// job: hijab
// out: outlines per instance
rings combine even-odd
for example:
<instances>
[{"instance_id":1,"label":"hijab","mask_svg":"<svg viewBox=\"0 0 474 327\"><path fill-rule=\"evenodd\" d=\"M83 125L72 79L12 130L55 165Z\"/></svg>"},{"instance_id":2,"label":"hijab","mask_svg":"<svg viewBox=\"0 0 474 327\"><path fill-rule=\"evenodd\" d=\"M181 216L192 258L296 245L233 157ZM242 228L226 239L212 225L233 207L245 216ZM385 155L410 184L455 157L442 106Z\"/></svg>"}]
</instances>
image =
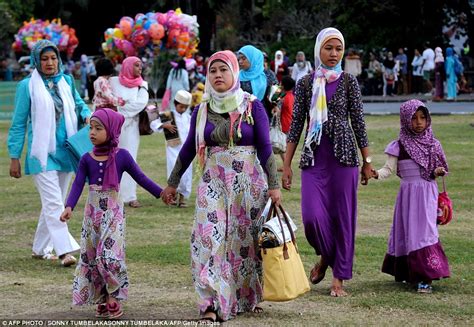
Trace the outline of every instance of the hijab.
<instances>
[{"instance_id":1,"label":"hijab","mask_svg":"<svg viewBox=\"0 0 474 327\"><path fill-rule=\"evenodd\" d=\"M442 62L444 62L444 58L442 49L440 47L436 47L435 50L435 63Z\"/></svg>"},{"instance_id":2,"label":"hijab","mask_svg":"<svg viewBox=\"0 0 474 327\"><path fill-rule=\"evenodd\" d=\"M58 48L50 40L39 40L31 50L30 59L31 64L34 69L31 74L29 84L28 83L31 104L32 140L30 156L39 160L42 170L46 170L48 155L56 153L56 126L62 114L64 113L65 124L67 137L74 135L77 131L77 115L75 111L75 102L71 87L64 78L63 67ZM54 75L45 75L41 68L41 55L47 51L52 51L56 54L58 62L57 73Z\"/></svg>"},{"instance_id":3,"label":"hijab","mask_svg":"<svg viewBox=\"0 0 474 327\"><path fill-rule=\"evenodd\" d=\"M275 52L274 65L274 73L277 74L278 74L278 70L279 66L283 63L284 60L283 53L281 50L279 50Z\"/></svg>"},{"instance_id":4,"label":"hijab","mask_svg":"<svg viewBox=\"0 0 474 327\"><path fill-rule=\"evenodd\" d=\"M130 56L125 59L122 63L121 69L119 75L119 80L122 85L129 88L138 87L142 85L143 81L142 77L140 76L136 77L133 72L135 63L141 61L138 57L132 56Z\"/></svg>"},{"instance_id":5,"label":"hijab","mask_svg":"<svg viewBox=\"0 0 474 327\"><path fill-rule=\"evenodd\" d=\"M429 111L421 101L413 99L403 103L400 108L400 129L399 140L409 155L417 164L421 166L421 176L428 181L431 180L431 175L437 167L444 167L447 172L448 168L444 152L439 141L434 136L431 126L431 117ZM417 133L413 130L412 123L412 118L416 111L421 108L425 111L427 124L426 128L422 133Z\"/></svg>"},{"instance_id":6,"label":"hijab","mask_svg":"<svg viewBox=\"0 0 474 327\"><path fill-rule=\"evenodd\" d=\"M204 152L205 148L204 131L207 120L207 111L209 109L218 114L229 114L230 120L230 146L233 146L233 140L234 122L240 118L239 124L237 130L238 136L241 137L241 123L244 116L247 122L253 125L253 119L251 113L252 101L256 98L240 88L239 71L239 66L237 58L233 52L226 50L214 53L209 59L208 63L204 94L200 105L196 124L197 128L196 133L196 147L200 162L201 167L203 167L204 161ZM222 92L218 92L213 88L209 79L209 71L212 64L217 61L221 61L228 66L232 73L233 79L233 83L229 90Z\"/></svg>"},{"instance_id":7,"label":"hijab","mask_svg":"<svg viewBox=\"0 0 474 327\"><path fill-rule=\"evenodd\" d=\"M296 60L297 68L300 70L302 70L306 68L306 61L304 52L300 51L298 51L296 57L297 59L300 56L302 56L302 60Z\"/></svg>"},{"instance_id":8,"label":"hijab","mask_svg":"<svg viewBox=\"0 0 474 327\"><path fill-rule=\"evenodd\" d=\"M95 120L101 123L105 128L107 135L106 143L94 146L93 151L94 155L99 156L108 156L104 174L103 190L114 190L118 192L120 183L119 183L115 160L116 155L118 151L119 137L121 133L122 126L125 120L123 115L109 108L102 108L95 111L90 119Z\"/></svg>"},{"instance_id":9,"label":"hijab","mask_svg":"<svg viewBox=\"0 0 474 327\"><path fill-rule=\"evenodd\" d=\"M325 66L321 61L320 56L321 48L331 39L338 39L342 44L344 52L344 38L341 32L334 28L331 27L321 30L316 39L314 54L315 64L315 73L313 78L312 95L310 110L310 120L308 130L308 134L305 143L305 147L311 149L311 145L314 143L319 145L322 134L322 124L327 121L328 113L325 87L327 83L331 83L337 80L342 73L341 63L342 59L342 55L336 66L332 67Z\"/></svg>"},{"instance_id":10,"label":"hijab","mask_svg":"<svg viewBox=\"0 0 474 327\"><path fill-rule=\"evenodd\" d=\"M251 45L247 45L243 47L237 52L242 54L246 57L250 64L249 69L245 70L240 70L239 78L241 82L249 81L251 82L252 90L253 94L258 98L256 99L263 100L267 86L267 78L264 72L264 59L262 51L258 49Z\"/></svg>"}]
</instances>

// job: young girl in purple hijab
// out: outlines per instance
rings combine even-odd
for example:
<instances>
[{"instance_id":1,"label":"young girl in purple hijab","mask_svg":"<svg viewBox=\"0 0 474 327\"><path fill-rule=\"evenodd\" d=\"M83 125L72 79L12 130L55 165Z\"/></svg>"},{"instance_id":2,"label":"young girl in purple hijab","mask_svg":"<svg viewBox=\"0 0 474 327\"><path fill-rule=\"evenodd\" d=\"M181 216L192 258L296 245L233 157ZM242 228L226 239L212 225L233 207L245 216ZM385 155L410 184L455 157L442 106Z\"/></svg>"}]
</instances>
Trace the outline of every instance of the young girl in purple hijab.
<instances>
[{"instance_id":1,"label":"young girl in purple hijab","mask_svg":"<svg viewBox=\"0 0 474 327\"><path fill-rule=\"evenodd\" d=\"M400 112L401 129L398 139L389 143L385 150L388 157L384 167L373 172L375 179L387 179L394 171L401 178L400 189L396 200L392 227L388 244L388 250L384 260L382 268L383 272L394 276L396 281L405 281L415 284L419 293L432 293L432 288L431 284L432 280L449 277L450 273L448 261L441 244L436 223L437 219L437 209L438 189L435 178L446 174L448 170L446 159L440 143L434 136L431 127L431 117L429 111L420 100L409 100L401 105Z\"/></svg>"},{"instance_id":2,"label":"young girl in purple hijab","mask_svg":"<svg viewBox=\"0 0 474 327\"><path fill-rule=\"evenodd\" d=\"M80 161L77 173L65 206L66 207L60 218L64 222L69 220L80 196L87 178L89 185L89 194L84 213L84 218L81 236L81 247L80 260L77 266L73 286L73 305L97 304L96 317L114 319L123 315L120 302L127 299L129 282L125 260L125 220L123 204L119 195L120 182L123 172L127 172L140 185L157 198L161 196L162 188L151 180L145 175L127 150L118 147L120 133L124 120L123 115L107 108L103 108L94 112L90 121L90 139L94 146L93 151L83 155Z\"/></svg>"}]
</instances>

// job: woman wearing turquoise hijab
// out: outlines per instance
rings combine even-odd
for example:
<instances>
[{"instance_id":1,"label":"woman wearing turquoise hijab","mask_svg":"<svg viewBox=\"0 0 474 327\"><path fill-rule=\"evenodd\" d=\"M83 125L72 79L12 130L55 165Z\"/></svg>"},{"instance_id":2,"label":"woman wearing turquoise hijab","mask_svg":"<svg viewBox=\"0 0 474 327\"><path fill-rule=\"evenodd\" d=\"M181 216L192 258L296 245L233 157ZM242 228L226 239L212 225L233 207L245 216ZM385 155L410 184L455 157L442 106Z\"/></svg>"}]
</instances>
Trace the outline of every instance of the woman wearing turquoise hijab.
<instances>
[{"instance_id":1,"label":"woman wearing turquoise hijab","mask_svg":"<svg viewBox=\"0 0 474 327\"><path fill-rule=\"evenodd\" d=\"M87 122L91 113L89 109L80 97L75 88L73 79L64 73L59 51L53 43L47 40L41 40L35 44L31 52L31 64L34 69L32 73L20 82L17 87L14 113L8 136L8 149L11 160L10 169L10 177L21 178L21 170L20 159L23 149L26 134L28 134L27 152L25 160L25 175L32 175L37 189L40 195L42 207L33 244L33 258L56 259L53 250L60 259L63 266L69 266L75 264L76 260L70 253L79 250L79 246L69 232L67 225L58 219L64 209L64 201L74 168L65 146L66 139L77 132L79 123Z\"/></svg>"},{"instance_id":2,"label":"woman wearing turquoise hijab","mask_svg":"<svg viewBox=\"0 0 474 327\"><path fill-rule=\"evenodd\" d=\"M241 82L241 88L245 91L256 96L264 105L269 116L271 111L271 104L266 95L267 95L272 83L264 71L264 57L262 51L251 45L247 45L238 50L238 58L240 69L239 77Z\"/></svg>"}]
</instances>

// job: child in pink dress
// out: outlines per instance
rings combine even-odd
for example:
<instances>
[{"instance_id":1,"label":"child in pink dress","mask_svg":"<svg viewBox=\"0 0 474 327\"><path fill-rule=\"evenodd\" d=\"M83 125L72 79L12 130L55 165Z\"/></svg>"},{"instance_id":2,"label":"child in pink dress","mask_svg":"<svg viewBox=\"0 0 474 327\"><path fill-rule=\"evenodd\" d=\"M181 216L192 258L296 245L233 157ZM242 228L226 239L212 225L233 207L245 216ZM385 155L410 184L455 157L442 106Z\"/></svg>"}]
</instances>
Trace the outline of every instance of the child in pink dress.
<instances>
[{"instance_id":1,"label":"child in pink dress","mask_svg":"<svg viewBox=\"0 0 474 327\"><path fill-rule=\"evenodd\" d=\"M95 95L94 93L93 103L96 110L102 108L109 108L117 111L117 106L122 106L126 103L122 98L114 95L111 86L109 79L114 73L114 68L112 62L106 58L102 58L97 61L96 65L96 69L98 77L94 83L94 87Z\"/></svg>"},{"instance_id":2,"label":"child in pink dress","mask_svg":"<svg viewBox=\"0 0 474 327\"><path fill-rule=\"evenodd\" d=\"M119 137L124 120L122 115L110 109L103 108L95 111L90 120L91 129L90 138L94 146L93 151L83 155L80 161L77 173L60 220L64 222L69 220L80 196L87 177L89 185L89 194L84 213L84 218L81 236L81 247L80 260L77 266L73 286L73 305L97 304L96 317L114 319L122 316L123 312L120 302L127 299L129 282L125 260L125 220L123 204L119 195L120 182L123 172L127 172L139 184L157 198L161 197L162 189L145 175L127 150L118 148Z\"/></svg>"},{"instance_id":3,"label":"child in pink dress","mask_svg":"<svg viewBox=\"0 0 474 327\"><path fill-rule=\"evenodd\" d=\"M419 293L432 293L432 280L450 277L449 264L440 241L437 226L437 209L438 189L435 178L446 174L448 170L445 155L439 141L434 137L431 127L431 117L429 111L420 100L409 100L401 105L400 112L401 126L399 138L389 143L385 150L388 157L384 167L377 171L373 170L373 174L376 179L387 179L394 171L401 178L400 189L396 200L392 227L388 244L388 250L384 260L382 268L383 272L394 276L396 281L405 281L415 284Z\"/></svg>"}]
</instances>

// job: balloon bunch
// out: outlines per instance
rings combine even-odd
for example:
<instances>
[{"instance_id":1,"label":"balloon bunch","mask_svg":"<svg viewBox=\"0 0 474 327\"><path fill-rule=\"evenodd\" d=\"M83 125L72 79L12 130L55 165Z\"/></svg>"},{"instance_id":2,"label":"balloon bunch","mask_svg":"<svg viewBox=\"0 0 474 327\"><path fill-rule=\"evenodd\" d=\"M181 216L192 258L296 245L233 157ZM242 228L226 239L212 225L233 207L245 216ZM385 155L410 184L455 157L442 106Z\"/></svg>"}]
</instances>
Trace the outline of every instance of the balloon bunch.
<instances>
[{"instance_id":1,"label":"balloon bunch","mask_svg":"<svg viewBox=\"0 0 474 327\"><path fill-rule=\"evenodd\" d=\"M47 39L51 41L57 46L60 51L65 51L70 58L78 45L79 42L76 36L74 28L71 28L67 25L62 25L61 19L54 19L51 21L31 18L29 22L23 22L23 25L15 36L15 40L12 45L13 50L16 52L29 52L37 41L44 39Z\"/></svg>"},{"instance_id":2,"label":"balloon bunch","mask_svg":"<svg viewBox=\"0 0 474 327\"><path fill-rule=\"evenodd\" d=\"M115 28L109 28L104 32L105 42L102 43L102 48L105 55L116 62L121 61L124 57L133 56L145 53L152 54L148 56L158 55L162 51L176 51L179 57L190 57L196 52L199 41L199 27L196 16L185 15L179 8L175 10L171 10L166 13L152 12L145 14L139 13L133 18L126 16L122 17Z\"/></svg>"}]
</instances>

